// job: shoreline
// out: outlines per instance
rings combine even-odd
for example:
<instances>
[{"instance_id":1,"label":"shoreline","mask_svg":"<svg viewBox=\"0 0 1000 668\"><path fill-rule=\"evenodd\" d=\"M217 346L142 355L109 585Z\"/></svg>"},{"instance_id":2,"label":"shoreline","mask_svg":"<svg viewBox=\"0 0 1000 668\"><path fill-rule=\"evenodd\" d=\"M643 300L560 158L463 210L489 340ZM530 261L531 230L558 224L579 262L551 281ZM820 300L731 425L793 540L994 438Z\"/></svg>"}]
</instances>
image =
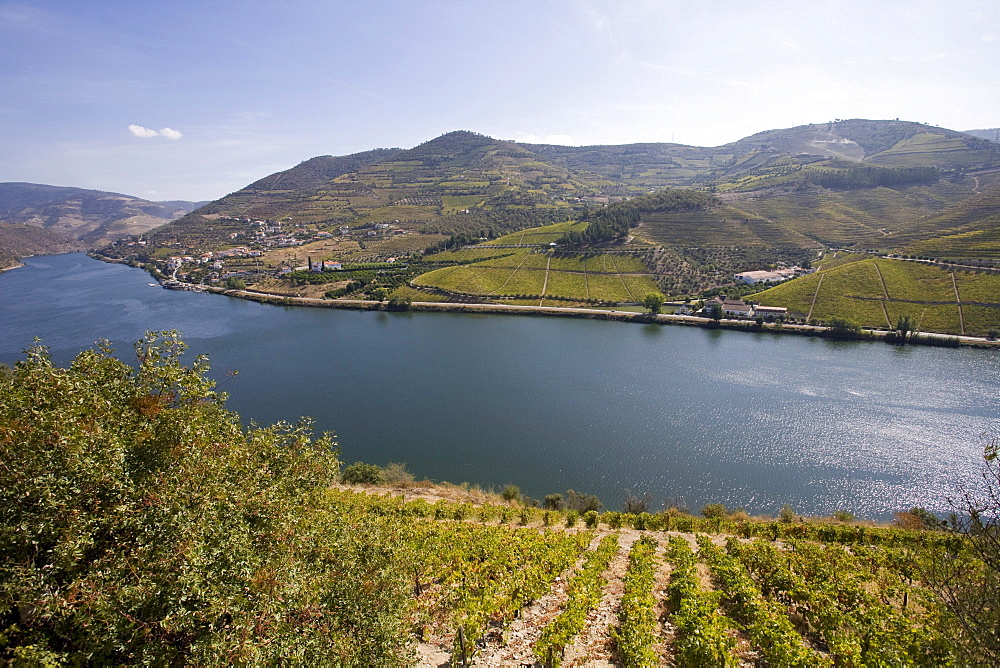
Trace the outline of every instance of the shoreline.
<instances>
[{"instance_id":1,"label":"shoreline","mask_svg":"<svg viewBox=\"0 0 1000 668\"><path fill-rule=\"evenodd\" d=\"M481 303L429 302L414 301L407 310L393 310L388 308L388 303L368 300L328 299L290 296L247 290L239 290L182 283L177 289L222 295L271 305L393 312L443 312L520 315L555 317L568 317L649 324L689 326L756 333L785 334L823 338L833 340L890 343L885 341L888 331L863 329L860 337L842 338L829 337L827 326L769 323L758 325L753 321L730 319L723 319L717 322L709 318L669 314L653 314L618 310L611 308L601 309L577 307L560 307ZM1000 341L991 341L985 338L928 332L918 332L922 340L903 345L926 345L938 347L969 347L983 349L1000 349ZM108 258L93 252L87 254L92 258L106 262L136 266L124 260ZM162 284L162 278L149 274L155 279Z\"/></svg>"},{"instance_id":2,"label":"shoreline","mask_svg":"<svg viewBox=\"0 0 1000 668\"><path fill-rule=\"evenodd\" d=\"M827 335L828 327L809 325L767 323L759 325L752 321L731 319L723 319L717 322L709 318L668 314L656 315L611 309L600 309L577 307L548 307L504 304L436 302L413 302L409 309L397 311L388 308L388 303L368 300L334 300L317 298L295 297L252 291L199 286L199 291L276 305L395 312L448 312L494 314L515 314L535 316L568 317L648 324L692 326L708 329L722 329L756 333L790 334L848 341L884 342L887 332L878 330L863 330L863 336L856 338L834 338ZM918 332L925 340L909 342L909 345L928 345L942 347L971 347L985 349L1000 349L1000 341L990 341L984 338L927 332Z\"/></svg>"}]
</instances>

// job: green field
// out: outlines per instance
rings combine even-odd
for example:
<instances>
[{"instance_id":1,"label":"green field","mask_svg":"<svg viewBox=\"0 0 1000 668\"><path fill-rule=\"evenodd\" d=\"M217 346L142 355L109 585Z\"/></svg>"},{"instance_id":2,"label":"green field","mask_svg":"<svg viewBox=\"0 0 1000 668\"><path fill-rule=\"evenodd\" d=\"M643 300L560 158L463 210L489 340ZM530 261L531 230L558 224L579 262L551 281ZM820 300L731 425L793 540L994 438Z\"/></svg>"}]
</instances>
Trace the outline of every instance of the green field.
<instances>
[{"instance_id":1,"label":"green field","mask_svg":"<svg viewBox=\"0 0 1000 668\"><path fill-rule=\"evenodd\" d=\"M981 336L1000 328L1000 275L958 271L952 272L930 264L868 257L844 264L820 263L823 268L815 273L763 291L748 297L765 305L787 307L791 313L808 314L812 307L812 320L824 322L836 317L849 319L865 327L882 328L896 324L901 316L908 315L915 321L920 331Z\"/></svg>"},{"instance_id":2,"label":"green field","mask_svg":"<svg viewBox=\"0 0 1000 668\"><path fill-rule=\"evenodd\" d=\"M428 259L466 262L481 253L485 259L467 264L433 270L418 277L413 282L414 286L467 296L480 296L484 299L515 296L551 297L565 306L565 302L596 300L608 302L624 302L641 301L645 294L660 290L642 259L629 255L601 254L591 255L563 254L525 249L512 252L508 249L471 248L465 250L431 255ZM509 238L549 238L581 223L563 223L511 234ZM488 255L506 250L502 257Z\"/></svg>"},{"instance_id":3,"label":"green field","mask_svg":"<svg viewBox=\"0 0 1000 668\"><path fill-rule=\"evenodd\" d=\"M570 221L530 229L505 235L489 242L491 244L546 244L556 241L570 231L581 231L587 227L588 223L583 221Z\"/></svg>"}]
</instances>

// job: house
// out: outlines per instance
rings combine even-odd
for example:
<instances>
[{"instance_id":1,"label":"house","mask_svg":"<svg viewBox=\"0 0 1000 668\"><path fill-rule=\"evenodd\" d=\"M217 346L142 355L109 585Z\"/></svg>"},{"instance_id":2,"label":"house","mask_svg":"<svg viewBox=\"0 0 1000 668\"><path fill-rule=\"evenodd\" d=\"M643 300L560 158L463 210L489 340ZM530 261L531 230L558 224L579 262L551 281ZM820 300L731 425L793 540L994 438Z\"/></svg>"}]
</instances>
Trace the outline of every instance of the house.
<instances>
[{"instance_id":1,"label":"house","mask_svg":"<svg viewBox=\"0 0 1000 668\"><path fill-rule=\"evenodd\" d=\"M774 319L787 316L787 308L783 307L775 307L758 305L754 307L754 315L768 319Z\"/></svg>"},{"instance_id":2,"label":"house","mask_svg":"<svg viewBox=\"0 0 1000 668\"><path fill-rule=\"evenodd\" d=\"M798 266L788 267L780 267L772 271L768 270L762 270L742 272L734 275L734 280L747 284L754 284L764 282L778 282L804 275L812 272L812 270L808 270Z\"/></svg>"},{"instance_id":3,"label":"house","mask_svg":"<svg viewBox=\"0 0 1000 668\"><path fill-rule=\"evenodd\" d=\"M749 318L754 316L754 306L741 300L733 300L723 297L715 297L705 302L703 310L705 314L710 314L714 306L718 305L722 310L723 316L727 317L744 318Z\"/></svg>"}]
</instances>

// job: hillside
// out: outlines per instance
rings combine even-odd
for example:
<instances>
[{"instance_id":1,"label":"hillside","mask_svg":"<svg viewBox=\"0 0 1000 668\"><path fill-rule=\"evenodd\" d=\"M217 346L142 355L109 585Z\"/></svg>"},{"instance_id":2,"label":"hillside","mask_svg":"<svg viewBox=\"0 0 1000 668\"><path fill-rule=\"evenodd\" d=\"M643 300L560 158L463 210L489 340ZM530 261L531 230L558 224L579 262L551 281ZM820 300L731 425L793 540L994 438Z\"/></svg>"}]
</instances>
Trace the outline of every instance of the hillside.
<instances>
[{"instance_id":1,"label":"hillside","mask_svg":"<svg viewBox=\"0 0 1000 668\"><path fill-rule=\"evenodd\" d=\"M995 143L1000 143L1000 128L986 128L982 129L978 129L962 131L966 134L989 140Z\"/></svg>"},{"instance_id":2,"label":"hillside","mask_svg":"<svg viewBox=\"0 0 1000 668\"><path fill-rule=\"evenodd\" d=\"M975 267L944 267L922 262L882 258L849 252L820 263L817 272L753 294L749 298L764 305L787 307L790 314L816 322L828 322L835 318L847 318L866 328L894 329L902 316L910 316L917 330L963 335L980 336L1000 332L1000 273L984 271Z\"/></svg>"},{"instance_id":3,"label":"hillside","mask_svg":"<svg viewBox=\"0 0 1000 668\"><path fill-rule=\"evenodd\" d=\"M77 188L25 183L0 183L0 223L23 224L43 228L68 240L77 240L88 247L95 248L125 236L141 234L172 220L195 208L198 204L184 201L154 202L123 194Z\"/></svg>"},{"instance_id":4,"label":"hillside","mask_svg":"<svg viewBox=\"0 0 1000 668\"><path fill-rule=\"evenodd\" d=\"M223 404L201 356L189 367L180 363L184 345L173 332L150 333L137 344L135 367L114 358L107 348L83 351L67 369L55 368L45 348L37 347L0 379L0 431L5 437L5 465L0 468L0 519L2 660L9 663L75 663L210 665L301 663L349 665L705 665L994 665L999 649L991 639L997 611L977 604L996 599L995 495L979 523L946 523L918 508L898 512L893 528L857 522L847 513L808 522L785 505L777 518L756 517L709 503L698 516L678 507L656 512L641 498L630 499L624 512L600 512L599 499L570 492L549 495L539 508L510 486L500 494L449 500L426 494L399 465L391 467L398 486L385 496L345 489L343 484L374 484L390 471L357 462L342 470L332 436L313 437L309 423L247 426Z\"/></svg>"},{"instance_id":5,"label":"hillside","mask_svg":"<svg viewBox=\"0 0 1000 668\"><path fill-rule=\"evenodd\" d=\"M19 224L10 224L0 223L0 270L17 264L19 259L29 255L62 253L82 250L86 247L80 242L35 226Z\"/></svg>"},{"instance_id":6,"label":"hillside","mask_svg":"<svg viewBox=\"0 0 1000 668\"><path fill-rule=\"evenodd\" d=\"M162 227L104 250L107 255L157 263L165 273L187 262L180 275L216 283L235 277L280 295L372 298L383 288L396 295L427 300L504 299L540 303L552 298L576 303L638 301L637 293L656 287L671 295L688 295L732 286L732 274L779 264L805 264L824 248L845 248L978 261L994 258L997 251L996 189L1000 186L1000 145L968 134L911 122L852 119L762 132L721 147L703 148L671 144L575 147L521 144L465 131L451 132L409 149L380 149L344 156L321 156L265 178ZM433 252L496 242L510 234L565 224L572 233L555 239L561 260L531 269L527 251L513 253L487 273L479 262ZM640 288L619 277L616 288L591 290L592 268L605 253L626 254L643 264L624 273L643 277ZM405 257L408 264L309 277L303 274L313 260L355 265L392 261ZM651 193L670 198L683 191L709 196L697 206L674 208L629 208ZM573 254L589 257L587 269L560 270Z\"/></svg>"}]
</instances>

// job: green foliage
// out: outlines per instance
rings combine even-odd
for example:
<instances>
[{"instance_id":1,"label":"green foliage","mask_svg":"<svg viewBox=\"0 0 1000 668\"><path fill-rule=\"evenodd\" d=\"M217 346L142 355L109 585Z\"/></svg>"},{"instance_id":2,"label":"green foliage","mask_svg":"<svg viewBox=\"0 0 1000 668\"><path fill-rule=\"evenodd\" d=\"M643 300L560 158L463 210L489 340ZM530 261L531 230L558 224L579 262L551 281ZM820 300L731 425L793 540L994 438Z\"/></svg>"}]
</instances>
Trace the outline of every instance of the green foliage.
<instances>
[{"instance_id":1,"label":"green foliage","mask_svg":"<svg viewBox=\"0 0 1000 668\"><path fill-rule=\"evenodd\" d=\"M381 484L385 479L382 468L374 464L368 464L361 462L355 462L345 468L341 476L341 482L348 484L366 484L370 485Z\"/></svg>"},{"instance_id":2,"label":"green foliage","mask_svg":"<svg viewBox=\"0 0 1000 668\"><path fill-rule=\"evenodd\" d=\"M845 169L808 170L806 178L810 183L828 188L839 189L870 188L885 186L890 187L904 185L934 183L940 179L940 169L933 167L901 167L893 168L871 167L854 167Z\"/></svg>"},{"instance_id":3,"label":"green foliage","mask_svg":"<svg viewBox=\"0 0 1000 668\"><path fill-rule=\"evenodd\" d=\"M413 300L411 296L407 295L395 295L388 300L387 309L391 311L408 311L412 306Z\"/></svg>"},{"instance_id":4,"label":"green foliage","mask_svg":"<svg viewBox=\"0 0 1000 668\"><path fill-rule=\"evenodd\" d=\"M646 536L636 541L629 555L629 564L624 579L624 586L619 615L620 626L611 632L624 666L653 666L659 663L658 657L653 647L656 640L656 626L657 620L655 611L656 601L653 591L655 580L655 553L658 543L653 539Z\"/></svg>"},{"instance_id":5,"label":"green foliage","mask_svg":"<svg viewBox=\"0 0 1000 668\"><path fill-rule=\"evenodd\" d=\"M561 510L564 508L564 504L562 494L554 493L556 494L549 494L544 497L543 503L543 507L550 510Z\"/></svg>"},{"instance_id":6,"label":"green foliage","mask_svg":"<svg viewBox=\"0 0 1000 668\"><path fill-rule=\"evenodd\" d=\"M664 300L664 296L659 293L647 293L643 300L643 306L650 311L651 314L660 314Z\"/></svg>"},{"instance_id":7,"label":"green foliage","mask_svg":"<svg viewBox=\"0 0 1000 668\"><path fill-rule=\"evenodd\" d=\"M520 500L521 496L520 488L517 485L509 484L504 487L501 493L502 498L506 501L511 502Z\"/></svg>"},{"instance_id":8,"label":"green foliage","mask_svg":"<svg viewBox=\"0 0 1000 668\"><path fill-rule=\"evenodd\" d=\"M668 603L673 612L672 621L676 629L675 648L679 665L701 667L723 666L727 667L739 665L735 653L735 639L729 632L733 625L727 618L718 612L720 594L702 591L699 582L696 557L685 539L673 536L669 541L668 558L673 564L667 592Z\"/></svg>"},{"instance_id":9,"label":"green foliage","mask_svg":"<svg viewBox=\"0 0 1000 668\"><path fill-rule=\"evenodd\" d=\"M391 484L404 484L414 482L414 475L406 468L406 464L402 463L390 462L382 471L385 482Z\"/></svg>"},{"instance_id":10,"label":"green foliage","mask_svg":"<svg viewBox=\"0 0 1000 668\"><path fill-rule=\"evenodd\" d=\"M401 619L405 590L396 573L389 534L375 517L345 524L327 502L327 488L338 479L337 447L328 435L314 440L309 423L242 428L238 416L224 408L224 395L215 391L204 357L184 367L180 356L185 347L176 332L151 333L136 344L137 364L133 367L115 358L106 344L79 354L68 369L55 368L44 348L34 347L14 370L14 383L0 385L0 620L3 660L112 664L155 664L278 663L294 656L307 663L400 663L404 657Z\"/></svg>"},{"instance_id":11,"label":"green foliage","mask_svg":"<svg viewBox=\"0 0 1000 668\"><path fill-rule=\"evenodd\" d=\"M707 505L702 508L701 513L705 518L722 518L726 516L728 512L724 504L718 503L713 503Z\"/></svg>"},{"instance_id":12,"label":"green foliage","mask_svg":"<svg viewBox=\"0 0 1000 668\"><path fill-rule=\"evenodd\" d=\"M567 509L575 510L581 513L600 510L603 504L596 495L576 492L572 489L568 489L565 494L564 502Z\"/></svg>"},{"instance_id":13,"label":"green foliage","mask_svg":"<svg viewBox=\"0 0 1000 668\"><path fill-rule=\"evenodd\" d=\"M750 638L761 651L763 657L770 665L795 666L817 666L830 665L830 661L814 650L806 646L785 613L785 607L779 603L765 599L760 590L736 559L726 554L705 536L698 536L699 554L709 563L713 577L724 591L723 602L733 618L743 626Z\"/></svg>"},{"instance_id":14,"label":"green foliage","mask_svg":"<svg viewBox=\"0 0 1000 668\"><path fill-rule=\"evenodd\" d=\"M241 278L233 276L229 276L225 281L225 286L227 289L238 290L246 290L247 286L245 281Z\"/></svg>"},{"instance_id":15,"label":"green foliage","mask_svg":"<svg viewBox=\"0 0 1000 668\"><path fill-rule=\"evenodd\" d=\"M847 523L853 522L855 520L855 516L851 512L843 510L838 510L833 513L833 516L837 521Z\"/></svg>"},{"instance_id":16,"label":"green foliage","mask_svg":"<svg viewBox=\"0 0 1000 668\"><path fill-rule=\"evenodd\" d=\"M915 333L916 327L915 321L907 313L899 317L896 326L896 330L900 343L905 343L911 334Z\"/></svg>"},{"instance_id":17,"label":"green foliage","mask_svg":"<svg viewBox=\"0 0 1000 668\"><path fill-rule=\"evenodd\" d=\"M961 652L968 665L1000 665L1000 637L996 633L1000 620L1000 608L996 605L1000 597L1000 467L998 463L1000 440L995 437L984 445L981 473L983 485L979 492L965 491L955 505L961 515L955 518L955 531L967 540L957 544L943 544L939 550L921 563L921 575L938 600L950 613L953 634L958 638Z\"/></svg>"},{"instance_id":18,"label":"green foliage","mask_svg":"<svg viewBox=\"0 0 1000 668\"><path fill-rule=\"evenodd\" d=\"M544 628L534 648L535 655L548 665L559 666L565 648L584 627L587 620L587 613L599 603L605 581L603 574L618 549L618 535L612 534L602 539L596 550L589 552L583 565L572 577L567 588L568 597L561 613Z\"/></svg>"},{"instance_id":19,"label":"green foliage","mask_svg":"<svg viewBox=\"0 0 1000 668\"><path fill-rule=\"evenodd\" d=\"M828 335L832 338L846 339L855 338L861 334L861 327L850 319L835 317L830 320L829 324Z\"/></svg>"}]
</instances>

